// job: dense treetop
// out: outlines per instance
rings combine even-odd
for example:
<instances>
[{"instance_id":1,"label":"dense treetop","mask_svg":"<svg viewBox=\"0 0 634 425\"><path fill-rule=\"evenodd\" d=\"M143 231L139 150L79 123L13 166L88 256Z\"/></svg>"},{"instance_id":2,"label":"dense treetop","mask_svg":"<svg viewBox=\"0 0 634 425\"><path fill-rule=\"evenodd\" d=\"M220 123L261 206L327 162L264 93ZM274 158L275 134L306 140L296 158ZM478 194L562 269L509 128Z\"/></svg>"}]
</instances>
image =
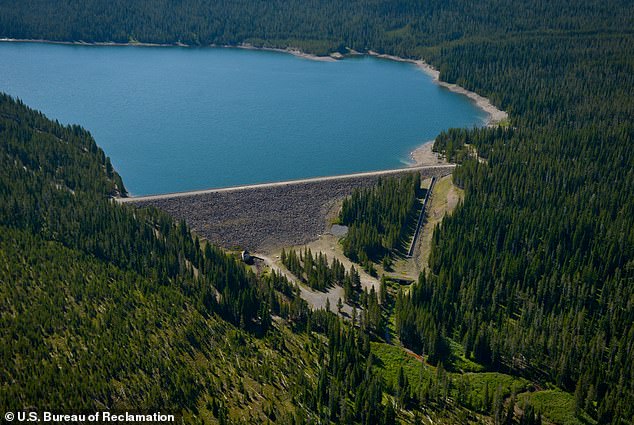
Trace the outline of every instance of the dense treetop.
<instances>
[{"instance_id":1,"label":"dense treetop","mask_svg":"<svg viewBox=\"0 0 634 425\"><path fill-rule=\"evenodd\" d=\"M368 49L383 50L402 54L418 46L434 46L443 43L479 37L487 38L510 37L516 34L543 31L555 34L592 34L598 32L619 32L633 27L632 5L626 1L585 0L581 2L563 1L488 1L400 0L357 0L343 4L340 0L321 0L310 2L298 0L241 0L221 1L217 0L147 1L100 0L55 2L44 0L0 1L0 37L96 42L127 42L131 40L155 43L171 43L180 42L193 45L252 43L282 46L291 45L313 51L333 51L345 46L362 51Z\"/></svg>"},{"instance_id":2,"label":"dense treetop","mask_svg":"<svg viewBox=\"0 0 634 425\"><path fill-rule=\"evenodd\" d=\"M343 201L339 217L340 224L348 226L348 231L342 242L344 254L355 261L367 266L369 260L378 261L390 255L395 251L400 250L408 243L412 233L412 224L416 222L421 206L419 198L424 192L421 188L420 174L414 173L398 178L381 178L375 187L355 190L351 196Z\"/></svg>"},{"instance_id":3,"label":"dense treetop","mask_svg":"<svg viewBox=\"0 0 634 425\"><path fill-rule=\"evenodd\" d=\"M186 423L262 423L270 420L285 424L313 423L321 415L343 423L393 423L382 402L383 382L371 368L368 331L347 326L331 313L310 311L293 284L275 272L257 276L234 257L209 244L202 244L184 225L155 210L136 209L115 203L111 197L122 192L122 182L88 132L76 126L61 126L6 95L0 95L0 333L3 342L0 346L0 410L9 411L34 408L58 412L74 412L95 410L169 412L183 416ZM354 375L345 380L343 373L354 370ZM273 325L274 315L281 324Z\"/></svg>"},{"instance_id":4,"label":"dense treetop","mask_svg":"<svg viewBox=\"0 0 634 425\"><path fill-rule=\"evenodd\" d=\"M398 301L397 326L402 342L442 363L447 342L460 341L470 356L492 368L508 370L575 392L576 407L603 423L626 423L634 418L634 329L634 302L632 293L634 266L634 3L627 1L440 1L227 1L65 1L28 0L19 2L0 1L0 37L77 41L177 43L196 45L250 43L263 46L296 47L317 54L354 49L423 58L440 70L440 78L485 95L511 115L509 129L449 131L440 137L435 149L463 162L454 173L454 182L465 189L464 203L435 231L428 275ZM3 98L0 129L10 136L0 139L3 144L0 223L91 254L122 269L182 285L197 296L199 306L219 312L245 329L262 330L269 326L265 316L252 312L273 304L269 288L212 250L210 257L200 252L185 226L177 226L156 212L132 213L110 207L108 198L124 187L93 142L85 141L80 129L38 122L43 118ZM186 283L212 256L224 266L209 268L226 279L226 304L214 306L216 292ZM45 136L46 142L63 149L67 140L77 140L77 148L59 155L38 141ZM366 397L358 406L377 399L378 381L365 380ZM358 354L349 342L346 358L360 360L367 354L363 340ZM364 421L392 417L387 409ZM29 139L32 149L11 141ZM481 160L469 159L474 148ZM89 179L79 178L89 169ZM152 236L156 230L165 240Z\"/></svg>"}]
</instances>

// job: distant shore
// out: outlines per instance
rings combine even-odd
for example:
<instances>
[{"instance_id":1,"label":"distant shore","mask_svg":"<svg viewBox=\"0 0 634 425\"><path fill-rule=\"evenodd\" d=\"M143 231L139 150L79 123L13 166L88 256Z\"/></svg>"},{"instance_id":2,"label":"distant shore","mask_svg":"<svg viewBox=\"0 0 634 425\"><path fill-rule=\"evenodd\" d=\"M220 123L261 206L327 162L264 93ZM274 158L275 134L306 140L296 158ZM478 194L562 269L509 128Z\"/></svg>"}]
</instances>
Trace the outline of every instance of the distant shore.
<instances>
[{"instance_id":1,"label":"distant shore","mask_svg":"<svg viewBox=\"0 0 634 425\"><path fill-rule=\"evenodd\" d=\"M286 53L290 54L294 56L316 61L333 62L344 58L344 56L338 53L334 53L328 56L320 56L307 53L295 48L290 47L286 48L259 47L248 43L244 43L236 45L217 45L213 44L205 46L192 46L180 42L172 43L157 43L135 42L137 41L123 43L117 42L95 42L73 41L59 41L40 39L24 39L0 38L0 42L33 43L53 44L64 45L89 46L132 47L190 47L213 48L232 48L248 50L256 50Z\"/></svg>"},{"instance_id":2,"label":"distant shore","mask_svg":"<svg viewBox=\"0 0 634 425\"><path fill-rule=\"evenodd\" d=\"M190 47L190 46L179 42L168 44L136 42L119 43L117 42L95 42L73 41L60 41L41 39L24 39L4 38L0 38L0 42L36 43L68 45L89 46L126 46L149 47Z\"/></svg>"},{"instance_id":3,"label":"distant shore","mask_svg":"<svg viewBox=\"0 0 634 425\"><path fill-rule=\"evenodd\" d=\"M478 107L485 111L489 115L487 125L495 125L508 118L508 114L491 104L490 100L460 86L439 80L440 72L422 60L408 59L392 55L382 54L370 50L366 53L352 51L348 54L334 53L327 56L320 56L303 52L299 49L291 47L283 48L261 47L255 46L249 43L244 43L236 45L209 45L200 47L225 48L233 48L249 50L258 50L285 53L310 60L326 62L334 62L352 56L366 55L401 62L414 63L424 72L431 76L437 84L452 91L466 96L474 101ZM38 43L85 46L158 47L193 47L180 42L172 43L160 43L130 42L125 43L111 42L58 41L39 39L26 39L0 38L0 42L13 42Z\"/></svg>"},{"instance_id":4,"label":"distant shore","mask_svg":"<svg viewBox=\"0 0 634 425\"><path fill-rule=\"evenodd\" d=\"M261 47L255 46L249 43L243 43L238 45L209 45L200 47L223 48L233 48L249 50L258 50L285 53L305 59L324 62L333 62L353 56L365 55L389 60L414 64L422 71L432 77L435 83L451 91L465 96L472 100L477 106L488 114L486 126L494 126L507 119L508 114L494 106L489 99L456 84L452 84L439 80L440 72L423 60L409 59L387 54L380 54L371 50L366 53L351 51L347 54L333 53L327 56L320 56L303 52L299 49L291 47L283 48ZM130 42L125 43L109 42L59 41L37 39L24 39L0 38L0 42L14 42L37 43L86 46L171 47L193 47L180 42L162 44L158 43ZM433 140L424 143L410 153L411 167L448 164L440 156L432 151Z\"/></svg>"},{"instance_id":5,"label":"distant shore","mask_svg":"<svg viewBox=\"0 0 634 425\"><path fill-rule=\"evenodd\" d=\"M370 50L366 53L371 56L401 62L413 63L421 70L432 77L435 83L453 92L464 95L474 101L477 106L489 115L487 122L487 126L494 126L508 118L507 112L500 110L491 103L489 99L468 90L458 85L445 82L440 80L440 72L427 63L423 60L408 59L386 54L380 54Z\"/></svg>"},{"instance_id":6,"label":"distant shore","mask_svg":"<svg viewBox=\"0 0 634 425\"><path fill-rule=\"evenodd\" d=\"M326 62L336 62L336 61L344 58L344 56L339 54L338 55L320 56L315 55L306 53L301 51L301 50L289 47L284 49L280 48L258 47L252 45L248 43L244 43L239 45L233 46L217 46L213 45L209 47L234 48L249 50L257 50L277 52L290 54L294 56L315 61Z\"/></svg>"},{"instance_id":7,"label":"distant shore","mask_svg":"<svg viewBox=\"0 0 634 425\"><path fill-rule=\"evenodd\" d=\"M370 56L401 62L413 63L422 71L432 77L435 83L451 91L465 96L472 100L477 106L488 114L486 125L492 127L497 125L508 118L508 113L499 109L491 103L489 99L455 84L448 83L440 80L440 72L427 63L423 60L407 59L392 55L382 54L370 50L366 53ZM448 164L449 163L438 154L432 151L434 140L429 140L410 152L410 157L413 167L419 166Z\"/></svg>"}]
</instances>

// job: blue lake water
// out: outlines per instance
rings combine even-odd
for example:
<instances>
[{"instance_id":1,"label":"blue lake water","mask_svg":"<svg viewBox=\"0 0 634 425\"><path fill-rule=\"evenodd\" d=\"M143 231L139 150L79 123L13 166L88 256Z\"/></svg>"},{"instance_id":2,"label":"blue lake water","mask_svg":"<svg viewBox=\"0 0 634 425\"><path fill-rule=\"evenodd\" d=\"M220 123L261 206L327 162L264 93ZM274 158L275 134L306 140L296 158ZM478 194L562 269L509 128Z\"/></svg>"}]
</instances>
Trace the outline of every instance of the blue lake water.
<instances>
[{"instance_id":1,"label":"blue lake water","mask_svg":"<svg viewBox=\"0 0 634 425\"><path fill-rule=\"evenodd\" d=\"M171 192L401 167L409 162L409 152L446 128L482 126L487 116L468 99L438 86L414 65L369 57L352 58L334 62L319 62L275 52L219 48L104 47L2 42L0 46L0 90L20 98L28 105L65 124L78 123L89 130L120 172L129 191L135 195Z\"/></svg>"}]
</instances>

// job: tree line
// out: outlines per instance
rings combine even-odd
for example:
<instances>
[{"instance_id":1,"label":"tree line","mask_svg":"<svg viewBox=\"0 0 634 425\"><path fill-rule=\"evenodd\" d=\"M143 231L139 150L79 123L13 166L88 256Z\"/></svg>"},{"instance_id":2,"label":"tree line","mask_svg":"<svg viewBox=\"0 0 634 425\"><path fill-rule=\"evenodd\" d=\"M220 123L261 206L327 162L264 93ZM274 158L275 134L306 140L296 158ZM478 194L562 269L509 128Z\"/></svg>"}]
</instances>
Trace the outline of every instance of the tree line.
<instances>
[{"instance_id":1,"label":"tree line","mask_svg":"<svg viewBox=\"0 0 634 425\"><path fill-rule=\"evenodd\" d=\"M346 198L343 202L339 217L339 223L348 226L348 231L342 241L344 254L352 260L361 264L371 271L371 262L382 261L384 257L389 257L406 243L406 237L412 234L411 224L416 222L417 214L421 205L419 200L421 193L420 173L413 173L400 177L381 178L376 186L368 188L356 189L350 197Z\"/></svg>"},{"instance_id":2,"label":"tree line","mask_svg":"<svg viewBox=\"0 0 634 425\"><path fill-rule=\"evenodd\" d=\"M432 353L434 346L433 334L459 341L468 353L495 368L529 375L574 392L578 408L602 423L622 423L634 418L632 299L634 248L634 159L632 115L634 78L633 5L629 2L584 0L563 6L560 2L510 1L501 8L497 2L435 1L359 2L344 5L338 0L251 2L135 2L71 1L59 4L31 0L20 2L0 2L0 34L4 37L97 41L183 42L194 45L251 43L259 46L296 47L318 54L355 49L424 59L439 70L441 79L477 92L511 114L509 129L451 130L440 136L435 149L460 162L452 179L465 190L464 203L434 231L429 273L416 284L423 288L401 299L403 337L414 349ZM1 224L44 235L69 247L78 246L127 270L165 282L179 281L199 268L202 256L195 248L195 239L184 238L180 227L166 220L160 229L159 212L139 212L137 216L155 225L135 224L131 213L108 207L107 197L126 190L89 138L73 136L80 128L63 128L13 106L3 109L2 128L27 137L39 149L25 150L19 144L0 139L9 154L2 157ZM257 314L244 315L239 305L258 306L270 299L263 287L246 274L237 276L236 288L251 288L260 295L230 302L223 313L246 326L262 327ZM354 237L362 242L350 243L350 255L385 255L384 238L375 234L377 221ZM59 139L84 143L84 148L66 152ZM38 162L42 151L53 166ZM20 126L28 122L46 134ZM484 162L471 159L473 152L472 148ZM64 158L72 158L72 165L63 165ZM165 240L150 236L159 231Z\"/></svg>"}]
</instances>

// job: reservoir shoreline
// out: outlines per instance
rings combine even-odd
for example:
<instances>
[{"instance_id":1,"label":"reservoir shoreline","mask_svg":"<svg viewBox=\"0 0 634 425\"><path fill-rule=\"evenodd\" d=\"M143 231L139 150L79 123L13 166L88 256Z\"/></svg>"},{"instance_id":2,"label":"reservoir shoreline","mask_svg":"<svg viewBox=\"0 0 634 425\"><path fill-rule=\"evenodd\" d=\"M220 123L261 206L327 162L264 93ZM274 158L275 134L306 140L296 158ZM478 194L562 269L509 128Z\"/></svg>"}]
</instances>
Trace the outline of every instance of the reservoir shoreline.
<instances>
[{"instance_id":1,"label":"reservoir shoreline","mask_svg":"<svg viewBox=\"0 0 634 425\"><path fill-rule=\"evenodd\" d=\"M453 92L467 97L481 110L487 114L486 126L493 126L508 118L508 114L495 107L488 99L455 84L451 84L440 80L440 72L421 59L409 59L391 55L383 54L370 50L365 53L351 51L347 54L334 53L327 56L319 56L303 52L298 49L290 47L284 48L257 47L247 43L237 45L212 45L200 47L231 48L250 50L259 50L285 53L308 60L333 62L350 57L364 55L394 61L414 64L418 69L431 77L434 83ZM37 39L23 39L1 38L0 41L6 42L51 44L85 46L110 46L133 47L193 47L182 43L163 44L134 42L123 43L109 42L58 41ZM410 162L406 165L413 167L429 165L440 165L448 163L432 151L433 139L421 144L409 153Z\"/></svg>"},{"instance_id":2,"label":"reservoir shoreline","mask_svg":"<svg viewBox=\"0 0 634 425\"><path fill-rule=\"evenodd\" d=\"M291 47L283 48L261 47L255 46L248 43L243 43L238 45L213 45L199 47L220 48L230 48L267 51L285 53L298 57L310 60L328 62L332 62L350 57L364 55L395 61L415 64L419 69L431 77L435 83L451 91L465 96L472 100L477 106L489 115L487 126L494 126L508 118L508 114L492 104L489 99L455 84L450 83L440 80L440 72L422 59L411 59L385 54L380 54L369 49L367 53L353 52L347 54L334 53L328 56L320 56L304 52L296 48ZM163 44L155 43L133 42L124 43L108 42L59 41L40 39L26 39L0 38L0 42L35 43L87 46L153 47L195 47L183 43Z\"/></svg>"},{"instance_id":3,"label":"reservoir shoreline","mask_svg":"<svg viewBox=\"0 0 634 425\"><path fill-rule=\"evenodd\" d=\"M508 113L499 109L491 103L489 99L474 92L468 90L456 84L445 82L440 79L440 71L436 69L425 61L421 59L409 59L391 55L382 54L369 50L366 55L399 62L403 62L415 64L419 69L431 77L435 83L451 91L465 96L472 100L477 106L488 114L487 126L495 126L508 118Z\"/></svg>"}]
</instances>

